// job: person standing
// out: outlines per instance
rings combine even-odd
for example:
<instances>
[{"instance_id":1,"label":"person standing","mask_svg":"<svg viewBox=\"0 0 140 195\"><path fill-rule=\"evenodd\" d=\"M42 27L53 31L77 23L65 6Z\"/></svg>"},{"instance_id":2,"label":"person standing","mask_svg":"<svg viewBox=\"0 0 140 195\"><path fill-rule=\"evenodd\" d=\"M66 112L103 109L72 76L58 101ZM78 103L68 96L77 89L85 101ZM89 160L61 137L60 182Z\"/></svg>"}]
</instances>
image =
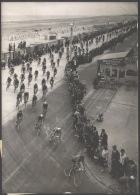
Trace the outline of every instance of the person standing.
<instances>
[{"instance_id":1,"label":"person standing","mask_svg":"<svg viewBox=\"0 0 140 195\"><path fill-rule=\"evenodd\" d=\"M107 140L108 140L108 136L105 131L105 129L102 129L100 136L102 146L107 146L108 145Z\"/></svg>"},{"instance_id":2,"label":"person standing","mask_svg":"<svg viewBox=\"0 0 140 195\"><path fill-rule=\"evenodd\" d=\"M126 150L122 149L120 151L120 159L119 163L120 161L119 166L119 177L125 176L124 175L124 166L125 160L127 156L126 157L125 151Z\"/></svg>"},{"instance_id":3,"label":"person standing","mask_svg":"<svg viewBox=\"0 0 140 195\"><path fill-rule=\"evenodd\" d=\"M118 176L119 166L120 154L118 150L117 151L117 146L115 145L112 146L112 149L111 162L112 160L111 165L111 171L108 173L112 174L112 177L117 177Z\"/></svg>"}]
</instances>

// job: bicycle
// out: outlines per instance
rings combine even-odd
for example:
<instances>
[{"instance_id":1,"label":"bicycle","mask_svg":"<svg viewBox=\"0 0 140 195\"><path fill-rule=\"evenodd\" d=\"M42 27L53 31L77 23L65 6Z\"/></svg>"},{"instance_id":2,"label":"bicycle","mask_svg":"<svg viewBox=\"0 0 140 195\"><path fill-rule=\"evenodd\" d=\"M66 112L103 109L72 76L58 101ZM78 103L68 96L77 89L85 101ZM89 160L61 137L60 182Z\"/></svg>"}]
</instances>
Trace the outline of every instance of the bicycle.
<instances>
[{"instance_id":1,"label":"bicycle","mask_svg":"<svg viewBox=\"0 0 140 195\"><path fill-rule=\"evenodd\" d=\"M29 78L28 81L28 85L29 87L31 80L32 82L32 78Z\"/></svg>"},{"instance_id":2,"label":"bicycle","mask_svg":"<svg viewBox=\"0 0 140 195\"><path fill-rule=\"evenodd\" d=\"M35 75L35 82L37 79L38 75Z\"/></svg>"},{"instance_id":3,"label":"bicycle","mask_svg":"<svg viewBox=\"0 0 140 195\"><path fill-rule=\"evenodd\" d=\"M33 109L36 105L36 100L32 102L32 107Z\"/></svg>"},{"instance_id":4,"label":"bicycle","mask_svg":"<svg viewBox=\"0 0 140 195\"><path fill-rule=\"evenodd\" d=\"M52 145L53 150L56 150L57 147L59 142L60 141L59 136L57 136L53 137L53 138L49 140Z\"/></svg>"},{"instance_id":5,"label":"bicycle","mask_svg":"<svg viewBox=\"0 0 140 195\"><path fill-rule=\"evenodd\" d=\"M16 106L19 111L19 109L20 101L22 100L17 100Z\"/></svg>"},{"instance_id":6,"label":"bicycle","mask_svg":"<svg viewBox=\"0 0 140 195\"><path fill-rule=\"evenodd\" d=\"M36 135L39 136L41 132L41 127L42 123L37 123L37 126L35 127L36 131Z\"/></svg>"},{"instance_id":7,"label":"bicycle","mask_svg":"<svg viewBox=\"0 0 140 195\"><path fill-rule=\"evenodd\" d=\"M16 128L19 132L20 128L20 124L22 120L21 118L17 120L16 121Z\"/></svg>"},{"instance_id":8,"label":"bicycle","mask_svg":"<svg viewBox=\"0 0 140 195\"><path fill-rule=\"evenodd\" d=\"M28 101L28 99L27 96L24 100L25 108Z\"/></svg>"},{"instance_id":9,"label":"bicycle","mask_svg":"<svg viewBox=\"0 0 140 195\"><path fill-rule=\"evenodd\" d=\"M6 87L6 91L9 87L10 85L10 82L8 82Z\"/></svg>"},{"instance_id":10,"label":"bicycle","mask_svg":"<svg viewBox=\"0 0 140 195\"><path fill-rule=\"evenodd\" d=\"M47 111L47 109L43 108L42 113L45 118Z\"/></svg>"},{"instance_id":11,"label":"bicycle","mask_svg":"<svg viewBox=\"0 0 140 195\"><path fill-rule=\"evenodd\" d=\"M36 87L34 90L34 94L36 95L38 91L38 89Z\"/></svg>"},{"instance_id":12,"label":"bicycle","mask_svg":"<svg viewBox=\"0 0 140 195\"><path fill-rule=\"evenodd\" d=\"M14 86L14 94L15 92L18 87L18 85L16 83Z\"/></svg>"},{"instance_id":13,"label":"bicycle","mask_svg":"<svg viewBox=\"0 0 140 195\"><path fill-rule=\"evenodd\" d=\"M75 165L74 168L71 166L68 168L64 169L64 172L65 176L69 177L73 176L75 178L73 178L75 186L78 187L79 187L83 184L84 178L84 171L80 169L79 168L79 167Z\"/></svg>"}]
</instances>

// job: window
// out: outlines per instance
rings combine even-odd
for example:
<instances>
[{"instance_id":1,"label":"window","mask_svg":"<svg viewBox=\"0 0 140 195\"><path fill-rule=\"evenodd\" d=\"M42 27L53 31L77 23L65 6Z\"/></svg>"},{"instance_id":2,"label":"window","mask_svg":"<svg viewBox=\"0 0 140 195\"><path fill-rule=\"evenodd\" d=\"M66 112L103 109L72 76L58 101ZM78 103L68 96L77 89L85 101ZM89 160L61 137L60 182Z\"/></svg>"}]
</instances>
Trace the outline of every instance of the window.
<instances>
[{"instance_id":1,"label":"window","mask_svg":"<svg viewBox=\"0 0 140 195\"><path fill-rule=\"evenodd\" d=\"M119 70L119 78L124 78L125 76L125 70Z\"/></svg>"},{"instance_id":2,"label":"window","mask_svg":"<svg viewBox=\"0 0 140 195\"><path fill-rule=\"evenodd\" d=\"M112 77L117 77L117 69L112 69Z\"/></svg>"},{"instance_id":3,"label":"window","mask_svg":"<svg viewBox=\"0 0 140 195\"><path fill-rule=\"evenodd\" d=\"M110 69L106 68L105 70L105 74L108 76L110 76Z\"/></svg>"},{"instance_id":4,"label":"window","mask_svg":"<svg viewBox=\"0 0 140 195\"><path fill-rule=\"evenodd\" d=\"M126 76L137 76L137 72L133 70L129 70L126 72Z\"/></svg>"}]
</instances>

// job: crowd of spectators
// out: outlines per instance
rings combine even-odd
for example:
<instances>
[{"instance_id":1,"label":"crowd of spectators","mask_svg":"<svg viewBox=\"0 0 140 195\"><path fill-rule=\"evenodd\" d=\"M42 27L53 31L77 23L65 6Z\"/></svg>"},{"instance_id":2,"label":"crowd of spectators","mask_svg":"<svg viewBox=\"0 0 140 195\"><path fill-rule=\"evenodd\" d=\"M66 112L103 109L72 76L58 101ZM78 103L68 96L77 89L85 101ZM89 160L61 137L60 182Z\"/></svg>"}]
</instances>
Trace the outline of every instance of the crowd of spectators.
<instances>
[{"instance_id":1,"label":"crowd of spectators","mask_svg":"<svg viewBox=\"0 0 140 195\"><path fill-rule=\"evenodd\" d=\"M66 64L65 73L68 85L68 91L70 92L72 109L73 111L72 118L73 116L73 128L75 132L75 136L77 136L80 142L86 147L88 156L97 164L102 165L102 171L108 170L108 164L109 160L108 158L109 154L108 149L108 136L105 130L106 129L102 129L100 136L97 129L93 124L92 124L86 114L86 111L83 104L83 99L86 92L86 86L79 79L77 68L80 64L75 65L74 62L76 60L76 56L74 56L71 61ZM127 188L133 192L136 190L137 167L137 166L133 160L129 159L126 154L124 149L118 150L116 145L113 145L112 148L111 161L111 165L109 174L110 174L114 177L118 178L119 183ZM137 27L135 25L134 28L129 28L127 32L121 34L116 38L113 39L108 42L102 44L101 47L94 49L90 51L92 58L103 53L105 49L110 49L113 45L125 41L123 40L133 33L137 31Z\"/></svg>"}]
</instances>

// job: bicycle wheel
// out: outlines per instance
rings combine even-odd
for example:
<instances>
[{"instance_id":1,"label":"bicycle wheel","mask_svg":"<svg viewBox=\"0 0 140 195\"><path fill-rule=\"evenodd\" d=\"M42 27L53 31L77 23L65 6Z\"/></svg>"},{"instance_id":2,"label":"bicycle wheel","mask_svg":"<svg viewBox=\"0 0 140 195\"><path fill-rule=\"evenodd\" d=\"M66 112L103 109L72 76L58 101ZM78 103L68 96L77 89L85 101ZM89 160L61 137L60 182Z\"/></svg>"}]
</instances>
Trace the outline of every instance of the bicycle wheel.
<instances>
[{"instance_id":1,"label":"bicycle wheel","mask_svg":"<svg viewBox=\"0 0 140 195\"><path fill-rule=\"evenodd\" d=\"M74 176L74 182L75 186L79 187L80 186L83 184L84 179L84 175L83 171L78 171Z\"/></svg>"},{"instance_id":2,"label":"bicycle wheel","mask_svg":"<svg viewBox=\"0 0 140 195\"><path fill-rule=\"evenodd\" d=\"M19 132L20 128L20 125L18 121L16 124L16 128Z\"/></svg>"},{"instance_id":3,"label":"bicycle wheel","mask_svg":"<svg viewBox=\"0 0 140 195\"><path fill-rule=\"evenodd\" d=\"M70 172L72 167L71 166L68 168L64 169L64 172L65 176L69 177L70 176Z\"/></svg>"},{"instance_id":4,"label":"bicycle wheel","mask_svg":"<svg viewBox=\"0 0 140 195\"><path fill-rule=\"evenodd\" d=\"M107 188L106 193L107 194L121 194L121 189L119 185L114 184L112 185L111 185Z\"/></svg>"}]
</instances>

